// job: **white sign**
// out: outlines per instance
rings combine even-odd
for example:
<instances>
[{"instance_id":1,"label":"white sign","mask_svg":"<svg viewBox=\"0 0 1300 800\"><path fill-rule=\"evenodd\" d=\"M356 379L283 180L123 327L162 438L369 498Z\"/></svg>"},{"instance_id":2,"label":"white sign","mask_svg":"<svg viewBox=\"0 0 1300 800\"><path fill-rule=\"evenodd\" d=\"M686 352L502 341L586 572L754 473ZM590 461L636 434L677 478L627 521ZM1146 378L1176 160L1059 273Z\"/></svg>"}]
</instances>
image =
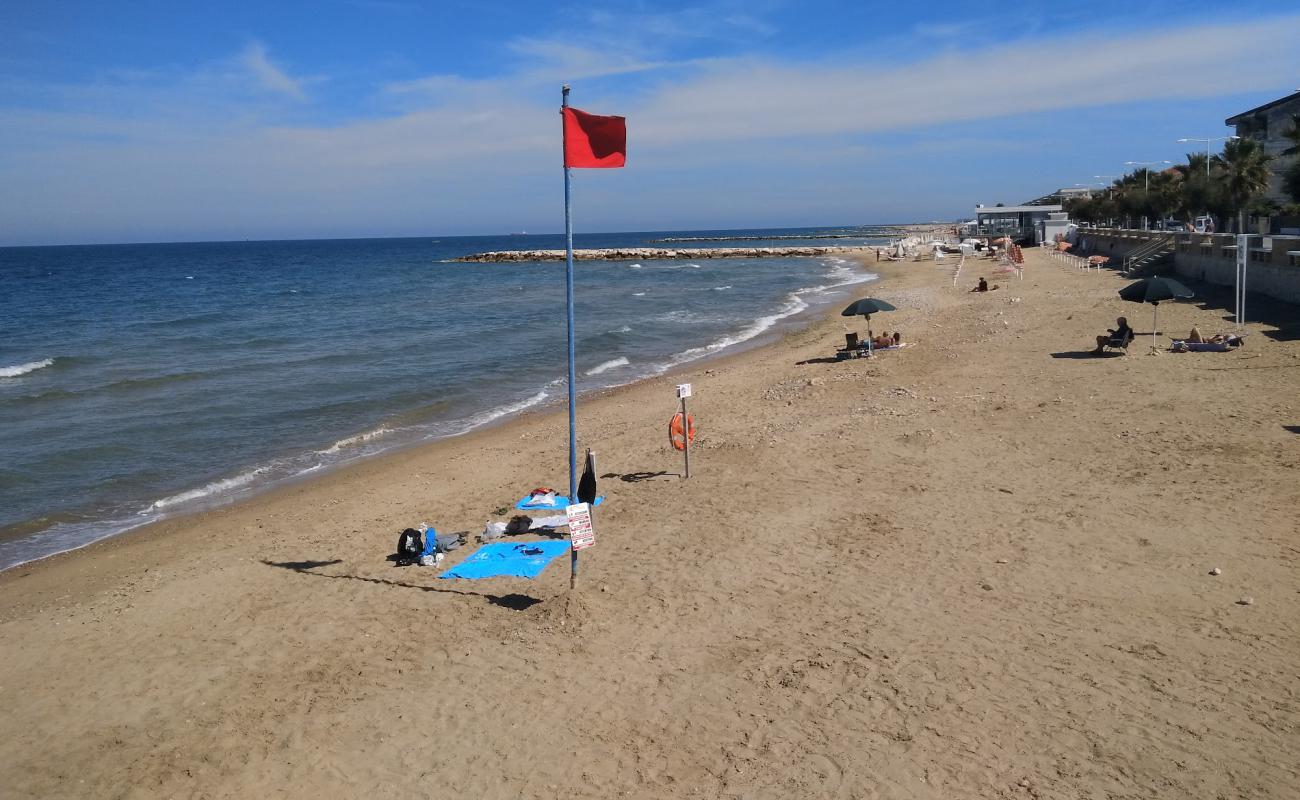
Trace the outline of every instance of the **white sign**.
<instances>
[{"instance_id":1,"label":"white sign","mask_svg":"<svg viewBox=\"0 0 1300 800\"><path fill-rule=\"evenodd\" d=\"M688 383L677 385L677 396L679 399L692 397L692 385Z\"/></svg>"},{"instance_id":2,"label":"white sign","mask_svg":"<svg viewBox=\"0 0 1300 800\"><path fill-rule=\"evenodd\" d=\"M594 530L591 518L590 506L584 502L566 506L566 512L571 545L575 551L587 548L595 544Z\"/></svg>"}]
</instances>

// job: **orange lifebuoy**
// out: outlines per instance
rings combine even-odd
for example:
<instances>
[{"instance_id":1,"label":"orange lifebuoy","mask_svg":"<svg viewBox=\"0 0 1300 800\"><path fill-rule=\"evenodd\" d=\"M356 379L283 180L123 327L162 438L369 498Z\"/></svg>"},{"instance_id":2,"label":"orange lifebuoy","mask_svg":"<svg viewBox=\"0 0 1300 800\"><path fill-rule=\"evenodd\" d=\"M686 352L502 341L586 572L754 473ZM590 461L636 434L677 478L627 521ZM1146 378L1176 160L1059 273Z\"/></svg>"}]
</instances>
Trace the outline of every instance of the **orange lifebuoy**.
<instances>
[{"instance_id":1,"label":"orange lifebuoy","mask_svg":"<svg viewBox=\"0 0 1300 800\"><path fill-rule=\"evenodd\" d=\"M670 442L675 449L681 451L686 449L688 441L693 443L696 435L694 419L692 415L686 415L685 425L683 426L682 413L678 412L672 417L669 427Z\"/></svg>"}]
</instances>

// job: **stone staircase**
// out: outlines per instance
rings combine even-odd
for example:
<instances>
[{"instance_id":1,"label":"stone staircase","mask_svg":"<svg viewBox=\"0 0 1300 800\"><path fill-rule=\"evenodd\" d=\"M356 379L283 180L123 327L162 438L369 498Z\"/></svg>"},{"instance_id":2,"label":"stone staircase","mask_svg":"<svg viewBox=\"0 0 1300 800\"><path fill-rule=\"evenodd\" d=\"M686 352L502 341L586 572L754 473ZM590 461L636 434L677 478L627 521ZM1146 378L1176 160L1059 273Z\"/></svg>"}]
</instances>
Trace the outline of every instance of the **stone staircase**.
<instances>
[{"instance_id":1,"label":"stone staircase","mask_svg":"<svg viewBox=\"0 0 1300 800\"><path fill-rule=\"evenodd\" d=\"M1166 234L1158 236L1134 249L1123 258L1123 273L1128 276L1139 277L1163 271L1173 266L1173 256L1176 247L1174 237Z\"/></svg>"}]
</instances>

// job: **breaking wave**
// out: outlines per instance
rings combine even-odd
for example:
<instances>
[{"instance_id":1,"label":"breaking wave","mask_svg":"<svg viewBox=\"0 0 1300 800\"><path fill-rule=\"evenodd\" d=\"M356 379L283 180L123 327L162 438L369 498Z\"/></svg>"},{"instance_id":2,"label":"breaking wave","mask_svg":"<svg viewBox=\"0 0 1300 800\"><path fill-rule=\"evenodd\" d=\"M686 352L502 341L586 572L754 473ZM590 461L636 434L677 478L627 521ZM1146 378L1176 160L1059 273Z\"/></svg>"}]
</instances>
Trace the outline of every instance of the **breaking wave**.
<instances>
[{"instance_id":1,"label":"breaking wave","mask_svg":"<svg viewBox=\"0 0 1300 800\"><path fill-rule=\"evenodd\" d=\"M53 358L46 359L7 367L0 367L0 378L9 378L18 377L55 364Z\"/></svg>"},{"instance_id":2,"label":"breaking wave","mask_svg":"<svg viewBox=\"0 0 1300 800\"><path fill-rule=\"evenodd\" d=\"M592 376L600 374L612 369L623 366L627 366L630 362L626 357L619 357L602 363L585 372L585 376Z\"/></svg>"}]
</instances>

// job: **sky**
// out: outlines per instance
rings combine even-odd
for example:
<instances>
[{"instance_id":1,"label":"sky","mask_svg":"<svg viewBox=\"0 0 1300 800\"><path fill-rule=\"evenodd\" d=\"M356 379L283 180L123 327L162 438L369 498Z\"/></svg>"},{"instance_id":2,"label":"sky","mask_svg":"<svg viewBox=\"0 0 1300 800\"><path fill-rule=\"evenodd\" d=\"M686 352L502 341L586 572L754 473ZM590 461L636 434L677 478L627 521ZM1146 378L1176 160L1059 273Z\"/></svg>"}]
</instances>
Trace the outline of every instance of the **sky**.
<instances>
[{"instance_id":1,"label":"sky","mask_svg":"<svg viewBox=\"0 0 1300 800\"><path fill-rule=\"evenodd\" d=\"M700 2L598 2L339 0L204 3L144 0L122 3L17 0L0 5L0 245L542 233L563 230L559 87L569 82L574 107L628 119L628 157L625 169L573 170L574 222L577 232L845 225L956 219L972 215L975 204L1014 203L1125 172L1125 161L1177 161L1205 145L1176 143L1178 138L1227 136L1224 118L1300 89L1300 7L1271 0L1076 3L930 1L923 3L704 0Z\"/></svg>"}]
</instances>

